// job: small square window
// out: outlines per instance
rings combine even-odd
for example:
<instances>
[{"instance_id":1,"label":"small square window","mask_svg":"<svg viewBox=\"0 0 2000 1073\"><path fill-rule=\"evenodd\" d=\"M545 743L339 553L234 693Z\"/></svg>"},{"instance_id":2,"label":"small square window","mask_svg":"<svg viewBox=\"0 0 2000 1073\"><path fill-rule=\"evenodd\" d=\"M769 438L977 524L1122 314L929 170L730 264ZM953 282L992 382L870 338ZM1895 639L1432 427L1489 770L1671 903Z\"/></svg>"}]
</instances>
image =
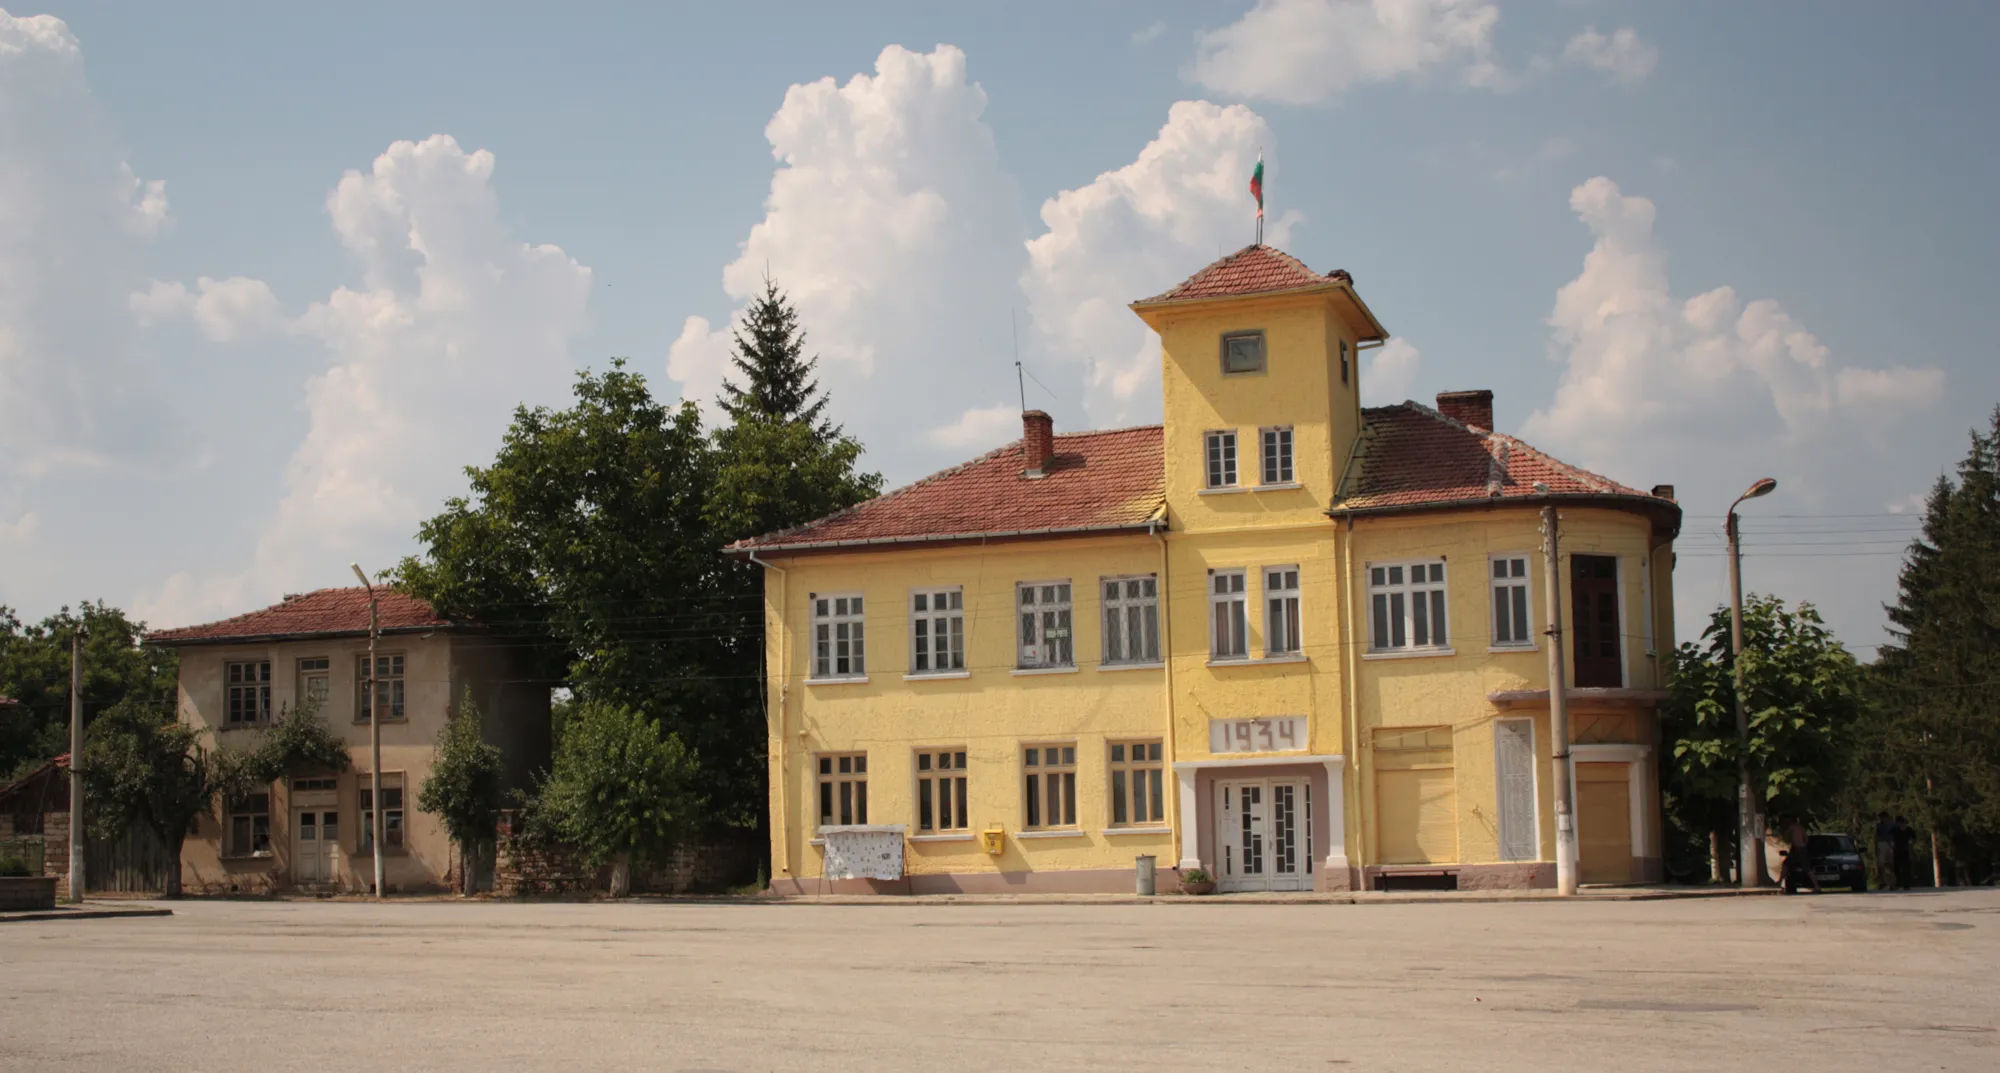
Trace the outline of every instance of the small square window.
<instances>
[{"instance_id":1,"label":"small square window","mask_svg":"<svg viewBox=\"0 0 2000 1073\"><path fill-rule=\"evenodd\" d=\"M1222 337L1222 361L1224 374L1259 373L1266 368L1264 335L1262 331L1246 331L1226 334Z\"/></svg>"}]
</instances>

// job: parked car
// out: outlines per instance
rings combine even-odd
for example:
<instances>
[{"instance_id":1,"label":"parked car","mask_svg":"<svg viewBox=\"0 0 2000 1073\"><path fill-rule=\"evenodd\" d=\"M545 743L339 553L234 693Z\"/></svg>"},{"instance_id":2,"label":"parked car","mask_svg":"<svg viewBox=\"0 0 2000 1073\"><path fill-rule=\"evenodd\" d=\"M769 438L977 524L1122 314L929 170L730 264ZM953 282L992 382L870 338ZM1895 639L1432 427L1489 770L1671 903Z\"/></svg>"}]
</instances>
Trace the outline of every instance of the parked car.
<instances>
[{"instance_id":1,"label":"parked car","mask_svg":"<svg viewBox=\"0 0 2000 1073\"><path fill-rule=\"evenodd\" d=\"M1809 865L1822 888L1845 886L1856 892L1867 892L1867 872L1864 859L1852 836L1840 833L1808 834L1806 851ZM1796 893L1804 880L1787 868L1783 888L1785 893Z\"/></svg>"}]
</instances>

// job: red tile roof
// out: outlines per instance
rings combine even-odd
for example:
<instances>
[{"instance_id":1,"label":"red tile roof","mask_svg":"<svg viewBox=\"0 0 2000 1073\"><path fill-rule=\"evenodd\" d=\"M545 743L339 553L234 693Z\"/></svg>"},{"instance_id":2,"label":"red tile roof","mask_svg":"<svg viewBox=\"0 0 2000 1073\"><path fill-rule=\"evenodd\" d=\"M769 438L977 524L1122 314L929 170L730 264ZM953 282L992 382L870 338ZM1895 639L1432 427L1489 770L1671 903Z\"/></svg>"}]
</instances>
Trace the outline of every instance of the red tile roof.
<instances>
[{"instance_id":1,"label":"red tile roof","mask_svg":"<svg viewBox=\"0 0 2000 1073\"><path fill-rule=\"evenodd\" d=\"M1553 458L1518 439L1461 423L1417 402L1363 410L1365 432L1361 452L1335 502L1333 513L1375 513L1548 497L1583 497L1627 499L1670 515L1677 526L1680 510L1672 500L1643 492Z\"/></svg>"},{"instance_id":2,"label":"red tile roof","mask_svg":"<svg viewBox=\"0 0 2000 1073\"><path fill-rule=\"evenodd\" d=\"M146 636L147 643L181 645L321 636L366 635L369 624L368 591L360 586L322 589L288 598L276 605L212 623L157 631ZM429 603L387 588L378 588L380 629L386 633L463 626L437 616Z\"/></svg>"},{"instance_id":3,"label":"red tile roof","mask_svg":"<svg viewBox=\"0 0 2000 1073\"><path fill-rule=\"evenodd\" d=\"M731 551L825 548L980 538L1050 535L1137 528L1163 515L1165 501L1162 427L1148 426L1118 430L1057 435L1054 456L1045 477L1024 479L1023 448L1020 440L973 460L817 521L732 544Z\"/></svg>"},{"instance_id":4,"label":"red tile roof","mask_svg":"<svg viewBox=\"0 0 2000 1073\"><path fill-rule=\"evenodd\" d=\"M1167 292L1141 301L1140 305L1278 292L1325 285L1335 281L1353 283L1350 274L1340 269L1321 277L1294 257L1272 247L1255 244L1215 261Z\"/></svg>"}]
</instances>

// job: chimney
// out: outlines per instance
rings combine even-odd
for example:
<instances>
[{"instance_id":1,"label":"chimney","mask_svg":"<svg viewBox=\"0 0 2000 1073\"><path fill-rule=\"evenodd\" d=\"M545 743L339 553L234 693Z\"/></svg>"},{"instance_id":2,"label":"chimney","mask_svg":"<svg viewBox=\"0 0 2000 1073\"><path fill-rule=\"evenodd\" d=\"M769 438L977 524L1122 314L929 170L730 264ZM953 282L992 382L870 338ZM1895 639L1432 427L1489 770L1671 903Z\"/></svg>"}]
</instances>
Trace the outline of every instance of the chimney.
<instances>
[{"instance_id":1,"label":"chimney","mask_svg":"<svg viewBox=\"0 0 2000 1073\"><path fill-rule=\"evenodd\" d=\"M1668 500L1675 500L1675 489L1674 485L1668 484L1660 484L1652 487L1651 492L1654 496Z\"/></svg>"},{"instance_id":2,"label":"chimney","mask_svg":"<svg viewBox=\"0 0 2000 1073\"><path fill-rule=\"evenodd\" d=\"M1051 416L1040 410L1031 410L1023 412L1024 437L1023 442L1024 470L1023 477L1038 478L1044 475L1053 455L1053 425Z\"/></svg>"},{"instance_id":3,"label":"chimney","mask_svg":"<svg viewBox=\"0 0 2000 1073\"><path fill-rule=\"evenodd\" d=\"M1489 390L1472 390L1468 391L1441 392L1436 397L1436 407L1443 415L1466 425L1490 431L1493 429L1493 392Z\"/></svg>"}]
</instances>

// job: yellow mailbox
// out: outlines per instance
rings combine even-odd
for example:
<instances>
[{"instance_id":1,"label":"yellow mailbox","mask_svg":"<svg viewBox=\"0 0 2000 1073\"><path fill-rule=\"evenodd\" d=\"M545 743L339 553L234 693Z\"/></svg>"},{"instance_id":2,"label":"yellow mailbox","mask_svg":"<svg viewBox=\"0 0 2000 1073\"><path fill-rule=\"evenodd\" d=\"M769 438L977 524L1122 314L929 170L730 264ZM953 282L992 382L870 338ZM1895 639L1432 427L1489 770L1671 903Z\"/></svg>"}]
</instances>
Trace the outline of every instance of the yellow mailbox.
<instances>
[{"instance_id":1,"label":"yellow mailbox","mask_svg":"<svg viewBox=\"0 0 2000 1073\"><path fill-rule=\"evenodd\" d=\"M981 844L984 851L990 855L998 855L1003 852L1004 838L1004 828L996 826L984 830L981 834Z\"/></svg>"}]
</instances>

